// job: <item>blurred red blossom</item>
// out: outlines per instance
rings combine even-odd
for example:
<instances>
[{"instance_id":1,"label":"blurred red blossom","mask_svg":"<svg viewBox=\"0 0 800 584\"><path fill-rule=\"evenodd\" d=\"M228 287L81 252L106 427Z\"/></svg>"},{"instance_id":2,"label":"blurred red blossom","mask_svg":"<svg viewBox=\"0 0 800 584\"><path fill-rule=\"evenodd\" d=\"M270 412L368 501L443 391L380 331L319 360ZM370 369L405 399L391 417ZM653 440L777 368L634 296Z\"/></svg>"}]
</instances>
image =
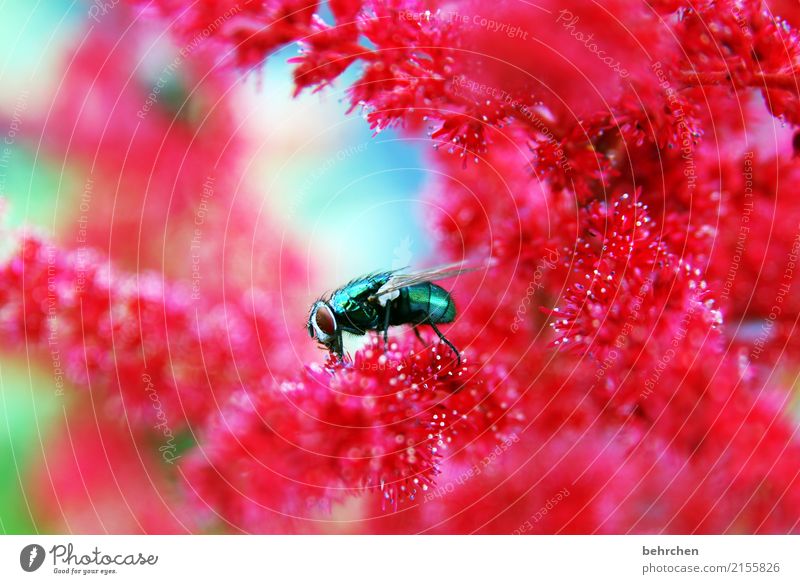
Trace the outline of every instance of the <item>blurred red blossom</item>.
<instances>
[{"instance_id":1,"label":"blurred red blossom","mask_svg":"<svg viewBox=\"0 0 800 584\"><path fill-rule=\"evenodd\" d=\"M285 337L276 338L275 306L255 291L217 307L192 300L187 286L167 285L157 275L145 273L134 275L114 272L99 256L81 251L66 252L33 236L22 235L15 243L12 254L0 267L0 325L7 348L25 346L49 357L55 372L74 384L105 392L107 402L114 403L142 426L152 427L162 421L157 416L165 411L174 430L203 420L234 388L276 375L280 358L267 365L262 351L277 356L289 350Z\"/></svg>"},{"instance_id":2,"label":"blurred red blossom","mask_svg":"<svg viewBox=\"0 0 800 584\"><path fill-rule=\"evenodd\" d=\"M224 281L272 288L282 278L289 283L300 280L299 266L290 243L278 245L271 219L252 212L259 199L241 180L253 148L252 137L242 130L243 121L235 100L235 76L202 50L201 38L175 48L163 39L164 30L135 18L123 3L104 17L103 26L93 27L64 58L65 68L63 78L49 110L27 132L30 140L39 133L45 155L61 164L68 178L65 187L77 200L68 199L64 209L70 220L61 225L60 242L67 247L99 248L119 266L131 270L155 269L171 277L202 279L202 296L222 298ZM280 271L265 268L280 263Z\"/></svg>"},{"instance_id":3,"label":"blurred red blossom","mask_svg":"<svg viewBox=\"0 0 800 584\"><path fill-rule=\"evenodd\" d=\"M74 401L70 416L50 430L64 436L45 451L35 471L31 473L32 497L44 518L43 527L57 531L66 530L72 533L156 533L161 534L188 533L200 528L193 512L185 503L182 495L170 480L170 472L165 472L165 465L158 452L163 445L155 441L143 448L143 441L115 416L97 410L92 399L84 396Z\"/></svg>"}]
</instances>

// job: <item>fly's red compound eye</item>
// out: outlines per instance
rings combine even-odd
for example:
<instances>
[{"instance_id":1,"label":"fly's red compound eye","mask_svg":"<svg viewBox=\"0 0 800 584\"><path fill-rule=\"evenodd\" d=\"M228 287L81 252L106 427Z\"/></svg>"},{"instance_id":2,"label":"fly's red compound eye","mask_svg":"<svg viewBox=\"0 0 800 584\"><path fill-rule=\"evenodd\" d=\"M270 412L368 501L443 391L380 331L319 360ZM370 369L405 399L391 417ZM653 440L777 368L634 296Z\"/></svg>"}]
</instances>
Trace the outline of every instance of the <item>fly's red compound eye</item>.
<instances>
[{"instance_id":1,"label":"fly's red compound eye","mask_svg":"<svg viewBox=\"0 0 800 584\"><path fill-rule=\"evenodd\" d=\"M317 328L326 335L331 336L335 335L336 325L332 310L326 304L319 304L315 313L315 323Z\"/></svg>"}]
</instances>

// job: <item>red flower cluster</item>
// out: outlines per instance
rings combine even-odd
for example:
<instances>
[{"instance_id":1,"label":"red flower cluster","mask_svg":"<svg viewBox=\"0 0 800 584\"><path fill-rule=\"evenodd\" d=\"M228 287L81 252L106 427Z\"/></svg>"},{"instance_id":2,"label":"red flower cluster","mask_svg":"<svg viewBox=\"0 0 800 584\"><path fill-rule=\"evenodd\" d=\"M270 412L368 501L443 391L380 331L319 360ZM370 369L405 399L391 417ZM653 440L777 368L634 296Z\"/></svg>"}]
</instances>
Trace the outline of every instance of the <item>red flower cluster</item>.
<instances>
[{"instance_id":1,"label":"red flower cluster","mask_svg":"<svg viewBox=\"0 0 800 584\"><path fill-rule=\"evenodd\" d=\"M349 363L293 365L293 337L278 320L282 279L263 277L255 293L223 267L220 292L193 303L184 284L102 267L106 261L24 238L0 273L0 322L12 340L25 339L52 357L51 337L56 333L61 365L72 384L89 386L133 412L135 435L145 442L159 436L145 373L174 421L174 434L190 429L192 438L165 472L179 472L181 514L193 509L193 522L144 523L148 531L215 528L256 532L620 533L629 532L795 532L800 530L800 457L794 375L800 353L796 272L800 269L800 202L793 194L800 109L798 8L759 0L708 2L615 0L599 3L502 0L490 9L475 1L386 0L329 2L329 12L316 2L135 0L149 14L159 14L184 46L201 45L191 62L205 64L203 88L225 105L226 82L238 67L251 71L282 45L301 43L294 76L297 92L331 86L351 66L361 67L348 97L376 132L391 127L432 141L429 163L437 172L427 195L439 212L430 219L441 261L492 257L493 268L460 277L453 291L460 314L447 336L465 353L461 368L438 343L426 348L410 336L393 337L388 348L376 338ZM236 178L238 150L248 148L217 112L209 125L188 123L186 136L163 143L170 161L185 148L190 170L229 160ZM136 192L146 172L110 156L101 166L124 177L127 204L141 203ZM202 186L192 172L169 176L191 202ZM233 180L219 186L222 204L237 205ZM91 123L77 141L104 152ZM233 150L194 140L205 135L237 144ZM170 123L150 128L154 138L173 135ZM251 253L276 253L268 239L252 246ZM246 209L238 214L247 230L259 231ZM117 89L119 71L96 73ZM286 262L289 282L300 270L294 259ZM142 163L160 169L161 154ZM125 126L117 137L136 143ZM80 77L67 77L80 94Z\"/></svg>"},{"instance_id":2,"label":"red flower cluster","mask_svg":"<svg viewBox=\"0 0 800 584\"><path fill-rule=\"evenodd\" d=\"M201 422L238 386L257 384L277 374L281 362L288 362L288 338L276 335L276 306L255 291L220 306L192 300L187 286L167 285L155 274L117 274L96 255L79 252L65 252L34 237L23 236L16 242L15 251L1 267L0 324L7 347L26 346L48 356L61 388L66 381L105 393L108 401L117 402L128 416L145 427L171 427L175 432L189 424ZM276 359L266 362L266 353Z\"/></svg>"},{"instance_id":3,"label":"red flower cluster","mask_svg":"<svg viewBox=\"0 0 800 584\"><path fill-rule=\"evenodd\" d=\"M317 516L361 490L378 491L384 508L393 509L422 498L433 490L442 464L467 459L485 451L497 441L505 441L517 421L508 411L516 392L496 367L473 367L468 356L459 368L444 345L402 347L393 341L388 350L376 339L356 356L352 367L330 371L313 365L294 380L239 392L208 429L202 446L184 467L192 489L211 510L236 527L257 531L287 529L287 520Z\"/></svg>"}]
</instances>

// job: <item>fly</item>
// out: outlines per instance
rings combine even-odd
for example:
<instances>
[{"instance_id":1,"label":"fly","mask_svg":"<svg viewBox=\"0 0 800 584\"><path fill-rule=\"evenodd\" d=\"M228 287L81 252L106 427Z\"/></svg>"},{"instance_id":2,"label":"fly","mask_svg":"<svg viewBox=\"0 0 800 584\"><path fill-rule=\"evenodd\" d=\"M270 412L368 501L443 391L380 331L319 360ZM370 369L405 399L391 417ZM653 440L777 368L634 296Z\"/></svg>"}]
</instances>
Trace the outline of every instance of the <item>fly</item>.
<instances>
[{"instance_id":1,"label":"fly","mask_svg":"<svg viewBox=\"0 0 800 584\"><path fill-rule=\"evenodd\" d=\"M388 329L392 326L410 324L418 338L424 342L418 330L419 325L428 325L452 351L461 365L460 353L436 325L454 322L456 315L455 304L449 292L431 281L452 277L481 268L453 264L404 274L398 270L372 273L353 280L312 305L307 322L308 334L324 347L342 359L344 355L343 333L363 335L370 331L383 332L384 343L388 342Z\"/></svg>"}]
</instances>

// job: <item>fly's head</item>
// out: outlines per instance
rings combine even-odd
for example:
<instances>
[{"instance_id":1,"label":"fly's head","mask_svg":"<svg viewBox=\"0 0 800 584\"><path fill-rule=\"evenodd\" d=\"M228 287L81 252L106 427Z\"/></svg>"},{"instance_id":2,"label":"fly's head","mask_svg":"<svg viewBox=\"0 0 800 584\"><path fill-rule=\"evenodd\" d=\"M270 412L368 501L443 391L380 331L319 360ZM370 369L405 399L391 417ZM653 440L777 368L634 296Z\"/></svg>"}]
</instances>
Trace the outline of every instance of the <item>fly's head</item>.
<instances>
[{"instance_id":1,"label":"fly's head","mask_svg":"<svg viewBox=\"0 0 800 584\"><path fill-rule=\"evenodd\" d=\"M338 352L340 332L338 328L334 311L326 301L322 300L318 300L312 305L307 322L307 328L310 337L318 342L320 346L332 352Z\"/></svg>"}]
</instances>

